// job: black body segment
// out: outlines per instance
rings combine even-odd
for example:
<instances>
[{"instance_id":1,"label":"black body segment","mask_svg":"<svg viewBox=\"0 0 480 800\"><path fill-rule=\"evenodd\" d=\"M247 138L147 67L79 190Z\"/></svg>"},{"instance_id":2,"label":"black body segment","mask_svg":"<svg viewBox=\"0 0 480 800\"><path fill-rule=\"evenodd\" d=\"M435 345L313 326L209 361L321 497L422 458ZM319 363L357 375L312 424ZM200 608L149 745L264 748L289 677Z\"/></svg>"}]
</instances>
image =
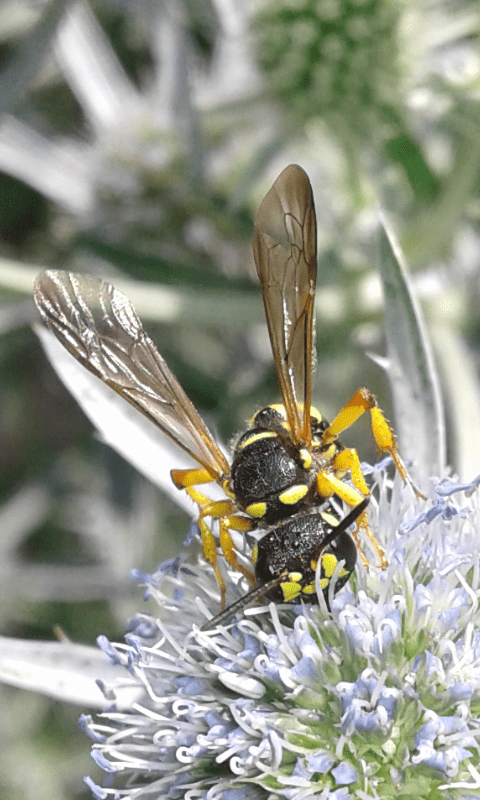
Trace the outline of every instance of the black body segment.
<instances>
[{"instance_id":1,"label":"black body segment","mask_svg":"<svg viewBox=\"0 0 480 800\"><path fill-rule=\"evenodd\" d=\"M342 529L322 553L322 548L327 536L335 531L335 526L320 513L311 513L296 514L265 534L258 543L257 557L255 565L255 575L259 585L265 584L286 572L285 580L265 593L266 598L279 602L291 602L300 598L306 602L318 602L315 589L316 560L321 559L320 581L327 600L330 579L340 560L345 562L336 580L335 591L339 590L347 581L356 564L357 554L355 545L350 535ZM328 516L334 518L330 508ZM335 524L341 522L338 517Z\"/></svg>"},{"instance_id":2,"label":"black body segment","mask_svg":"<svg viewBox=\"0 0 480 800\"><path fill-rule=\"evenodd\" d=\"M248 509L257 504L264 504L265 512L252 514L268 525L293 514L306 502L306 496L302 496L297 503L283 503L280 498L285 491L295 486L308 486L308 482L312 482L312 476L304 469L296 449L284 434L280 433L262 439L262 429L253 429L242 436L235 450L231 470L231 482L236 499L241 508L248 513Z\"/></svg>"}]
</instances>

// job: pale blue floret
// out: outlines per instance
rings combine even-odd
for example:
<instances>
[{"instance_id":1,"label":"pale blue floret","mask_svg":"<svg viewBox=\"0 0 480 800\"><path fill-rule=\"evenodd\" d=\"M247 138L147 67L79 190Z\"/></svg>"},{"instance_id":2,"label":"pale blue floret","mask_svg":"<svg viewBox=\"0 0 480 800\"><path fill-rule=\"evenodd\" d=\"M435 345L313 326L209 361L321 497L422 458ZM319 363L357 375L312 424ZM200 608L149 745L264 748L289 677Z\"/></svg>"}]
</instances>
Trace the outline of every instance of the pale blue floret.
<instances>
[{"instance_id":1,"label":"pale blue floret","mask_svg":"<svg viewBox=\"0 0 480 800\"><path fill-rule=\"evenodd\" d=\"M93 721L91 715L86 715L82 714L79 718L79 726L81 730L89 736L94 742L99 743L104 743L106 739L104 735L94 729L92 726Z\"/></svg>"},{"instance_id":2,"label":"pale blue floret","mask_svg":"<svg viewBox=\"0 0 480 800\"><path fill-rule=\"evenodd\" d=\"M398 690L381 688L378 692L379 682L377 676L366 679L360 679L349 685L343 682L339 686L342 705L342 733L351 736L356 731L367 731L379 730L386 733L393 718L395 702L399 695Z\"/></svg>"},{"instance_id":3,"label":"pale blue floret","mask_svg":"<svg viewBox=\"0 0 480 800\"><path fill-rule=\"evenodd\" d=\"M108 796L108 795L104 788L100 787L94 783L90 777L87 776L83 779L86 785L90 790L94 799L95 800L105 800Z\"/></svg>"},{"instance_id":4,"label":"pale blue floret","mask_svg":"<svg viewBox=\"0 0 480 800\"><path fill-rule=\"evenodd\" d=\"M317 772L321 774L325 774L334 764L334 759L330 756L326 755L322 753L317 754L307 755L305 760L309 771L313 773Z\"/></svg>"},{"instance_id":5,"label":"pale blue floret","mask_svg":"<svg viewBox=\"0 0 480 800\"><path fill-rule=\"evenodd\" d=\"M95 748L92 748L92 757L96 764L106 772L113 773L117 772L119 768L105 757L104 754Z\"/></svg>"},{"instance_id":6,"label":"pale blue floret","mask_svg":"<svg viewBox=\"0 0 480 800\"><path fill-rule=\"evenodd\" d=\"M97 637L97 644L101 649L109 658L113 664L121 664L122 660L117 649L113 646L105 636L101 635Z\"/></svg>"},{"instance_id":7,"label":"pale blue floret","mask_svg":"<svg viewBox=\"0 0 480 800\"><path fill-rule=\"evenodd\" d=\"M458 771L459 764L463 761L472 757L472 752L464 746L473 746L476 750L477 744L474 738L468 735L468 727L464 721L455 716L445 717L438 716L433 712L429 712L430 721L421 727L416 738L416 753L411 760L415 763L423 762L433 768L441 770L448 775L455 776ZM454 736L459 733L466 734L462 739L462 747L454 743L458 737ZM452 740L452 745L448 746L449 736ZM435 745L443 749L436 749Z\"/></svg>"},{"instance_id":8,"label":"pale blue floret","mask_svg":"<svg viewBox=\"0 0 480 800\"><path fill-rule=\"evenodd\" d=\"M350 784L356 781L358 777L356 770L352 766L345 762L341 762L337 767L331 770L331 773L336 780L337 784L341 785Z\"/></svg>"},{"instance_id":9,"label":"pale blue floret","mask_svg":"<svg viewBox=\"0 0 480 800\"><path fill-rule=\"evenodd\" d=\"M154 640L158 639L159 632L156 620L143 617L141 618L135 618L127 622L127 630L131 631L135 636L144 641L150 639Z\"/></svg>"},{"instance_id":10,"label":"pale blue floret","mask_svg":"<svg viewBox=\"0 0 480 800\"><path fill-rule=\"evenodd\" d=\"M381 518L390 539L390 566L386 571L357 569L355 590L346 589L333 598L331 615L317 606L255 606L240 614L234 626L203 632L191 626L204 624L203 607L211 605L213 577L207 565L171 562L147 583L150 598L158 604L159 615L143 614L133 621L125 645L112 646L102 637L101 648L145 687L145 699L128 713L107 712L98 724L86 717L81 723L95 739L95 759L115 783L115 771L139 800L150 800L149 786L155 786L155 797L189 797L186 787L196 787L191 798L261 800L266 798L344 800L362 797L390 797L392 781L414 793L419 779L432 787L452 785L449 800L479 797L480 779L478 773L480 721L476 699L480 694L480 664L478 534L465 504L436 502L434 514L425 514L419 502L414 509L408 488L397 490L398 510L386 501L371 501L373 528ZM96 799L114 799L116 789L89 784ZM233 600L245 590L241 584L229 586Z\"/></svg>"},{"instance_id":11,"label":"pale blue floret","mask_svg":"<svg viewBox=\"0 0 480 800\"><path fill-rule=\"evenodd\" d=\"M446 479L439 481L436 487L436 493L440 496L449 496L460 492L465 491L467 497L471 495L480 484L480 475L479 475L469 483L455 483Z\"/></svg>"}]
</instances>

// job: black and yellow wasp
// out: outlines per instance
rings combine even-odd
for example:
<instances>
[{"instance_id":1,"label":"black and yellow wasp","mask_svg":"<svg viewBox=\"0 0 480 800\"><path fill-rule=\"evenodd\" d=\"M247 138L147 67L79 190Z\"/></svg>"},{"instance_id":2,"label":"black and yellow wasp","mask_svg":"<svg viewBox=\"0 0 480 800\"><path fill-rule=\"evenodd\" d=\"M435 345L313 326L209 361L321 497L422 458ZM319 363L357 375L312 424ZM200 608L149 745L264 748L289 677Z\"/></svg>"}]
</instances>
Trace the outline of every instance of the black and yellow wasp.
<instances>
[{"instance_id":1,"label":"black and yellow wasp","mask_svg":"<svg viewBox=\"0 0 480 800\"><path fill-rule=\"evenodd\" d=\"M335 574L335 592L346 582L355 565L357 548L365 564L369 564L359 544L359 530L366 534L376 552L381 567L388 563L369 526L366 510L369 494L356 449L342 447L337 437L368 409L371 416L373 434L379 450L390 454L404 482L411 482L397 451L394 435L372 393L361 387L329 424L311 404L316 270L316 221L312 190L307 174L298 166L290 165L280 174L261 204L255 219L253 250L263 297L268 329L280 386L282 403L260 409L252 418L249 429L237 440L230 465L206 426L145 331L129 300L112 286L92 277L59 271L46 271L38 276L34 290L35 301L48 327L74 357L143 413L199 464L197 468L171 471L174 484L187 492L199 508L199 526L205 558L213 567L220 590L222 610L225 606L226 584L218 563L219 546L228 565L246 576L253 588L243 599L214 620L221 620L261 595L281 602L316 601L315 578L319 560L320 586L326 597L330 579ZM238 556L231 531L248 532L257 528L263 533L252 553L253 573ZM214 481L224 489L225 499L214 501L197 488ZM352 509L343 519L330 502L330 498L340 499ZM355 522L354 542L346 530Z\"/></svg>"}]
</instances>

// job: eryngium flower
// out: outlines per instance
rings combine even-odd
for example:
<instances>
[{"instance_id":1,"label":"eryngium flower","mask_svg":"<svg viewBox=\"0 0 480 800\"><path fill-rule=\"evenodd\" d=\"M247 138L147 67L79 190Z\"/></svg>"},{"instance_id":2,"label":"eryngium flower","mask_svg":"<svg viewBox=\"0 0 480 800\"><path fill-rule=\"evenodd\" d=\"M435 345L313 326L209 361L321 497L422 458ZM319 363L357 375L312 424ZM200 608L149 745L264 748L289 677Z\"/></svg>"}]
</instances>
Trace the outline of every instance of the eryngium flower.
<instances>
[{"instance_id":1,"label":"eryngium flower","mask_svg":"<svg viewBox=\"0 0 480 800\"><path fill-rule=\"evenodd\" d=\"M402 4L388 0L294 0L265 0L255 19L258 58L270 91L302 120L318 115L336 118L343 124L368 131L391 114L401 97L401 80L403 73L399 42L399 22L402 11Z\"/></svg>"},{"instance_id":2,"label":"eryngium flower","mask_svg":"<svg viewBox=\"0 0 480 800\"><path fill-rule=\"evenodd\" d=\"M201 632L210 611L219 611L212 571L202 562L191 566L180 558L163 566L153 577L141 576L158 607L158 616L141 614L133 620L125 644L100 643L111 658L124 664L133 681L144 687L144 700L125 712L110 708L95 721L85 716L82 722L94 740L93 757L109 776L103 789L86 779L96 798L197 798L231 800L329 798L480 798L479 744L480 724L479 500L476 490L480 478L467 486L446 478L435 483L430 502L415 499L410 489L379 471L373 473L377 486L369 511L373 531L385 546L391 564L386 570L358 567L355 579L333 599L331 615L324 606L257 605L240 613L232 625ZM246 587L232 574L230 600L240 596Z\"/></svg>"}]
</instances>

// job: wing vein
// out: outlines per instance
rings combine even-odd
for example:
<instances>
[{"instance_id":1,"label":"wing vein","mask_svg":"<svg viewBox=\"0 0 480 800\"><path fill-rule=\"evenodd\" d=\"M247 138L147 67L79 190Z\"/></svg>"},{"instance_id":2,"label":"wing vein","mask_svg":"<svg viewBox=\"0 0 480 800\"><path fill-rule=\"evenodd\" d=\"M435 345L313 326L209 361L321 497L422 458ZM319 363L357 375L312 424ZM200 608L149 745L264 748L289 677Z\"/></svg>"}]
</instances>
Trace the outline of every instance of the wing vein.
<instances>
[{"instance_id":1,"label":"wing vein","mask_svg":"<svg viewBox=\"0 0 480 800\"><path fill-rule=\"evenodd\" d=\"M205 424L144 329L132 305L122 293L94 277L59 271L47 271L38 276L34 290L35 301L47 325L71 354L84 366L107 384L150 419L181 448L207 469L213 478L220 482L228 472L229 465Z\"/></svg>"},{"instance_id":2,"label":"wing vein","mask_svg":"<svg viewBox=\"0 0 480 800\"><path fill-rule=\"evenodd\" d=\"M268 329L278 375L280 389L293 441L307 444L311 443L310 410L311 402L314 323L314 300L316 281L316 223L312 189L306 173L298 165L290 165L279 176L261 204L256 217L253 243L254 257L261 285Z\"/></svg>"}]
</instances>

